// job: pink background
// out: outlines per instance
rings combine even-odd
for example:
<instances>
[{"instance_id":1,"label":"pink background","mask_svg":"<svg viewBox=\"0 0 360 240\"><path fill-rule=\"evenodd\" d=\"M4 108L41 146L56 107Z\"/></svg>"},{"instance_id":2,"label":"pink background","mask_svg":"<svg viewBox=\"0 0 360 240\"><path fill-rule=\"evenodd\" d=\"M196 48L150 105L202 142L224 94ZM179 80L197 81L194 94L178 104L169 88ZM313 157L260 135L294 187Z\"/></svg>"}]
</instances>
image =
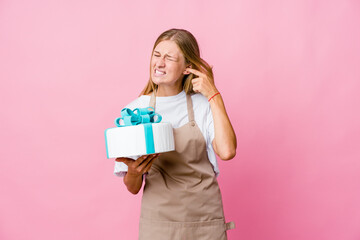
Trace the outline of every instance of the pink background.
<instances>
[{"instance_id":1,"label":"pink background","mask_svg":"<svg viewBox=\"0 0 360 240\"><path fill-rule=\"evenodd\" d=\"M220 162L221 173L219 180L222 190L226 219L236 221L237 228L228 232L230 239L265 240L269 239L284 240L360 240L360 92L360 2L355 0L241 1L224 2L216 1L88 1L20 1L0 0L1 153L0 170L0 239L9 240L35 239L39 240L76 239L136 239L137 235L141 193L134 196L127 192L120 178L113 175L114 161L106 159L104 136L104 129L114 126L113 121L120 113L122 107L137 96L148 79L148 67L153 43L160 33L172 27L189 29L198 39L203 57L214 67L215 81L224 99L238 139L237 157L229 162Z\"/></svg>"}]
</instances>

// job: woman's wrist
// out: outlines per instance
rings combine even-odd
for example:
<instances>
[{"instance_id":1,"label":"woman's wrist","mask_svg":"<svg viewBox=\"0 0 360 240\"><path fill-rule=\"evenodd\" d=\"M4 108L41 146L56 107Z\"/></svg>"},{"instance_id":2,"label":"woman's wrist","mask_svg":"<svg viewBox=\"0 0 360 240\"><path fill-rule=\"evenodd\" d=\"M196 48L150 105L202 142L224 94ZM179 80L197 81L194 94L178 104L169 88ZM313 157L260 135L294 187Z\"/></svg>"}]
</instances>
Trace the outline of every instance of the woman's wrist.
<instances>
[{"instance_id":1,"label":"woman's wrist","mask_svg":"<svg viewBox=\"0 0 360 240\"><path fill-rule=\"evenodd\" d=\"M218 95L220 95L220 94L217 90L215 93L211 95L208 99L208 103L209 102L215 97Z\"/></svg>"},{"instance_id":2,"label":"woman's wrist","mask_svg":"<svg viewBox=\"0 0 360 240\"><path fill-rule=\"evenodd\" d=\"M124 177L124 182L127 188L131 193L136 194L138 193L142 185L142 175L132 175L128 172Z\"/></svg>"}]
</instances>

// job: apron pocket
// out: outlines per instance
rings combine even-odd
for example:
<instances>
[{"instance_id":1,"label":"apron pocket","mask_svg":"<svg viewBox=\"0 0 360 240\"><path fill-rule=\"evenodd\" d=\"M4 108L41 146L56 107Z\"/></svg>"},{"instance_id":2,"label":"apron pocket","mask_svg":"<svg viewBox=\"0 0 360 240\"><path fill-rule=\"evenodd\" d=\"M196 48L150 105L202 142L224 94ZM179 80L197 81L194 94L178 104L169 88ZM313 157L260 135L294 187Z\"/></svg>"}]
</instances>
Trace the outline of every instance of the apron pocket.
<instances>
[{"instance_id":1,"label":"apron pocket","mask_svg":"<svg viewBox=\"0 0 360 240\"><path fill-rule=\"evenodd\" d=\"M229 225L225 223L224 219L213 220L209 221L191 222L177 222L159 221L141 218L140 219L140 223L139 240L180 240L227 240L226 230L231 229Z\"/></svg>"}]
</instances>

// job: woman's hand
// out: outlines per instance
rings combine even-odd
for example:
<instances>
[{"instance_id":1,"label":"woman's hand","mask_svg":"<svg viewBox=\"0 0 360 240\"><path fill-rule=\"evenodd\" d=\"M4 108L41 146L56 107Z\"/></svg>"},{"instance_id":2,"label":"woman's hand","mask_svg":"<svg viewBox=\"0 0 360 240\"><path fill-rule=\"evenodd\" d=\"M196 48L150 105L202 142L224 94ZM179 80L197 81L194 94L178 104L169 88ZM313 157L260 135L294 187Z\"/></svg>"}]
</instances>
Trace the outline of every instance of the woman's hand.
<instances>
[{"instance_id":1,"label":"woman's hand","mask_svg":"<svg viewBox=\"0 0 360 240\"><path fill-rule=\"evenodd\" d=\"M186 68L187 71L194 74L195 75L199 77L197 77L192 79L193 88L194 92L198 92L205 96L208 99L216 93L218 92L217 88L216 88L214 83L214 79L210 78L204 73L198 70L197 70L190 68Z\"/></svg>"},{"instance_id":2,"label":"woman's hand","mask_svg":"<svg viewBox=\"0 0 360 240\"><path fill-rule=\"evenodd\" d=\"M128 170L127 174L129 174L133 176L140 176L147 172L148 172L151 167L153 162L159 155L160 154L151 154L149 155L144 155L140 157L136 160L134 160L130 158L116 158L115 161L124 163L128 166Z\"/></svg>"},{"instance_id":3,"label":"woman's hand","mask_svg":"<svg viewBox=\"0 0 360 240\"><path fill-rule=\"evenodd\" d=\"M150 155L144 155L135 160L128 158L116 158L115 161L125 163L128 167L128 171L124 177L124 183L129 191L134 194L137 194L141 188L142 184L142 178L143 174L148 172L150 169L154 160L160 155L158 154L152 154Z\"/></svg>"}]
</instances>

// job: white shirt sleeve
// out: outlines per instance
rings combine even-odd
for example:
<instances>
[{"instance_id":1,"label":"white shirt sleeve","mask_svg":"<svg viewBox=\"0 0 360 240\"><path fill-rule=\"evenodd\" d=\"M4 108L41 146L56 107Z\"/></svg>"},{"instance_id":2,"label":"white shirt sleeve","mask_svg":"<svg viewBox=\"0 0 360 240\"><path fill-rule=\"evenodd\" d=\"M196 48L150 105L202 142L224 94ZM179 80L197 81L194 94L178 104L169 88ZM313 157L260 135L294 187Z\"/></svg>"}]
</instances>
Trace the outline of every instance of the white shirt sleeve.
<instances>
[{"instance_id":1,"label":"white shirt sleeve","mask_svg":"<svg viewBox=\"0 0 360 240\"><path fill-rule=\"evenodd\" d=\"M115 175L120 177L124 177L128 170L128 166L124 163L123 162L119 162L115 161L114 173Z\"/></svg>"},{"instance_id":2,"label":"white shirt sleeve","mask_svg":"<svg viewBox=\"0 0 360 240\"><path fill-rule=\"evenodd\" d=\"M207 112L207 119L206 126L207 124L206 130L207 128L207 133L208 139L207 139L210 144L212 144L212 142L214 138L215 133L214 132L214 126L212 112L210 106L211 105L208 105Z\"/></svg>"},{"instance_id":3,"label":"white shirt sleeve","mask_svg":"<svg viewBox=\"0 0 360 240\"><path fill-rule=\"evenodd\" d=\"M207 140L206 138L207 144L207 151L209 160L212 164L214 168L215 175L218 176L220 172L219 169L216 157L212 144L213 141L215 136L213 117L212 112L209 104L207 108L206 118L206 122Z\"/></svg>"}]
</instances>

